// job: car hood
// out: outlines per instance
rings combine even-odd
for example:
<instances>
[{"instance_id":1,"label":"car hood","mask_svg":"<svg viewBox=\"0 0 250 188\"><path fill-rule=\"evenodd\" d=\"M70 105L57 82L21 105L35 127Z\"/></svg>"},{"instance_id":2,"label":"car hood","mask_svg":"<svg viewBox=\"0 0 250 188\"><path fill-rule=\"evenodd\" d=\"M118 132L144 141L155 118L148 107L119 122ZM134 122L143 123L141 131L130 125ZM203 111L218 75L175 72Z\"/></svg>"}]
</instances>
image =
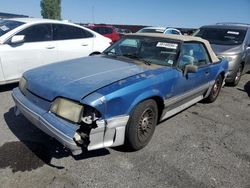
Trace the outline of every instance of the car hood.
<instances>
[{"instance_id":1,"label":"car hood","mask_svg":"<svg viewBox=\"0 0 250 188\"><path fill-rule=\"evenodd\" d=\"M51 101L60 96L63 97L78 101L82 99L85 96L95 91L96 90L112 83L137 74L144 72L147 68L136 65L132 62L119 60L120 59L111 58L104 56L93 56L91 57L87 57L64 62L56 63L31 70L25 73L24 76L28 82L27 89L31 92L47 100Z\"/></svg>"},{"instance_id":2,"label":"car hood","mask_svg":"<svg viewBox=\"0 0 250 188\"><path fill-rule=\"evenodd\" d=\"M241 53L243 49L242 50L242 45L221 45L211 44L211 46L213 50L216 54L217 55L223 54L227 54L229 55Z\"/></svg>"}]
</instances>

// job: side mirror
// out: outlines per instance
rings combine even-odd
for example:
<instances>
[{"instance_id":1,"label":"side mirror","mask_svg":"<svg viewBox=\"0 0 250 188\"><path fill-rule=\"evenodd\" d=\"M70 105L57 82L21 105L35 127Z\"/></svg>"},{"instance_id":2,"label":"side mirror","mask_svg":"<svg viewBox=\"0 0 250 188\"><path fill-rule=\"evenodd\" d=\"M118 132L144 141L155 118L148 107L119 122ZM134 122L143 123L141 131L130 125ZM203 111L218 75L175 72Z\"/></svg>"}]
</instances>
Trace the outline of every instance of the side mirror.
<instances>
[{"instance_id":1,"label":"side mirror","mask_svg":"<svg viewBox=\"0 0 250 188\"><path fill-rule=\"evenodd\" d=\"M16 44L25 42L24 41L25 35L14 35L11 39L11 44Z\"/></svg>"},{"instance_id":2,"label":"side mirror","mask_svg":"<svg viewBox=\"0 0 250 188\"><path fill-rule=\"evenodd\" d=\"M184 73L183 73L185 77L187 74L188 73L196 73L198 71L198 67L194 65L189 64L187 65L186 65L184 69Z\"/></svg>"}]
</instances>

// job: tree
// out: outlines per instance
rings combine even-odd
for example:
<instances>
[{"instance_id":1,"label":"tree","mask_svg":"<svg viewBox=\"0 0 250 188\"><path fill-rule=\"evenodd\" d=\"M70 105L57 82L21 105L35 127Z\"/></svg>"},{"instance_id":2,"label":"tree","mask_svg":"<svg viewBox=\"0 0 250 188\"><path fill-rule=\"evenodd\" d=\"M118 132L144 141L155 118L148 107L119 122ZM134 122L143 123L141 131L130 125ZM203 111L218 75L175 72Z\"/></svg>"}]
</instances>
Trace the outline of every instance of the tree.
<instances>
[{"instance_id":1,"label":"tree","mask_svg":"<svg viewBox=\"0 0 250 188\"><path fill-rule=\"evenodd\" d=\"M40 4L41 8L41 15L44 17L42 18L55 19L60 20L61 18L61 0L41 0Z\"/></svg>"}]
</instances>

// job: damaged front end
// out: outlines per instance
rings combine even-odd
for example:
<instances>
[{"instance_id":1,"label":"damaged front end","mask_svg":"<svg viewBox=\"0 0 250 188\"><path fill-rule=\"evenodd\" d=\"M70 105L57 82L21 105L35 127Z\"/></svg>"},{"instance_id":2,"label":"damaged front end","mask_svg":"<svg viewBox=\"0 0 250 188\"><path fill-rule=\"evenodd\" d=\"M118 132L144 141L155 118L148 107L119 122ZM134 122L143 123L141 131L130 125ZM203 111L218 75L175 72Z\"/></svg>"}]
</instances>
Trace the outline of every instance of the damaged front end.
<instances>
[{"instance_id":1,"label":"damaged front end","mask_svg":"<svg viewBox=\"0 0 250 188\"><path fill-rule=\"evenodd\" d=\"M93 108L89 106L86 106L81 116L80 121L78 124L79 125L79 129L76 132L73 138L77 145L83 148L83 149L87 149L90 143L90 134L92 129L94 129L98 128L97 121L101 119L101 116L99 112ZM105 129L102 129L102 133L104 130ZM100 130L100 127L99 128Z\"/></svg>"},{"instance_id":2,"label":"damaged front end","mask_svg":"<svg viewBox=\"0 0 250 188\"><path fill-rule=\"evenodd\" d=\"M67 99L56 99L48 110L41 108L40 105L33 102L21 92L20 88L15 88L12 93L13 98L17 107L16 110L23 114L27 119L44 132L57 140L69 149L70 149L73 155L77 155L84 151L97 149L106 147L122 145L124 143L125 133L125 128L129 118L127 115L114 117L105 119L99 111L88 105L83 105Z\"/></svg>"},{"instance_id":3,"label":"damaged front end","mask_svg":"<svg viewBox=\"0 0 250 188\"><path fill-rule=\"evenodd\" d=\"M95 123L91 124L92 125L83 124L79 127L81 128L76 131L76 133L74 137L75 142L84 149L87 149L88 151L102 148L107 147L112 147L122 145L124 144L125 136L125 131L126 125L129 119L129 116L125 115L123 116L117 116L106 120L100 119L96 120Z\"/></svg>"},{"instance_id":4,"label":"damaged front end","mask_svg":"<svg viewBox=\"0 0 250 188\"><path fill-rule=\"evenodd\" d=\"M89 106L88 106L84 112L80 122L79 124L79 128L76 132L73 139L76 143L79 146L84 150L88 150L88 151L102 148L106 147L117 146L124 144L125 134L125 128L129 118L130 117L126 115L122 116L117 116L112 118L106 119L102 119L101 115L98 111L93 108Z\"/></svg>"},{"instance_id":5,"label":"damaged front end","mask_svg":"<svg viewBox=\"0 0 250 188\"><path fill-rule=\"evenodd\" d=\"M53 113L61 118L65 119L73 123L78 125L79 127L75 132L73 139L75 141L76 145L82 148L82 150L92 150L106 147L122 145L124 143L125 133L125 129L129 116L126 115L113 117L108 119L104 119L99 111L92 107L88 105L83 105L64 98L57 98L51 106L50 112Z\"/></svg>"}]
</instances>

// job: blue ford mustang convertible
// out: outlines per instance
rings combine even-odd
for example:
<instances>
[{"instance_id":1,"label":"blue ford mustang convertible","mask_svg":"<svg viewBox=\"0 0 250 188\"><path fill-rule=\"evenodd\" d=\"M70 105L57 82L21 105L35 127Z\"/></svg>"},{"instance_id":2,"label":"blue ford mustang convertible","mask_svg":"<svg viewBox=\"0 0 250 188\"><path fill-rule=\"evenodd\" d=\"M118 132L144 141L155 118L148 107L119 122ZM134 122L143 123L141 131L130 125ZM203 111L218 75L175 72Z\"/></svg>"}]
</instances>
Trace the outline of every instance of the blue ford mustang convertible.
<instances>
[{"instance_id":1,"label":"blue ford mustang convertible","mask_svg":"<svg viewBox=\"0 0 250 188\"><path fill-rule=\"evenodd\" d=\"M22 113L26 118L43 131L56 139L71 150L73 154L78 154L83 150L89 150L126 144L133 150L138 150L144 147L151 139L157 123L164 119L169 117L202 100L209 102L215 101L225 80L228 70L228 62L224 60L218 60L207 41L196 37L158 34L132 34L126 36L105 50L103 54L49 65L27 71L20 80L19 87L14 89L12 94L17 107L16 114Z\"/></svg>"}]
</instances>

